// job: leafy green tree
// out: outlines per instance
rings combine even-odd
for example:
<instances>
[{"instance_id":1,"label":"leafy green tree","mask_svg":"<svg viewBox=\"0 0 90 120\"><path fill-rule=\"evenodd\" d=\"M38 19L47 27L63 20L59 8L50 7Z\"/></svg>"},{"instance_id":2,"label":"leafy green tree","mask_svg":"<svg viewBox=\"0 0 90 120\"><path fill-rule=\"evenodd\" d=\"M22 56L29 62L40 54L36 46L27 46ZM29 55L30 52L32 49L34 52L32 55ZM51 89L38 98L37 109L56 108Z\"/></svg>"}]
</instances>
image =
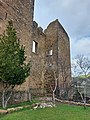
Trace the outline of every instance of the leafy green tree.
<instances>
[{"instance_id":1,"label":"leafy green tree","mask_svg":"<svg viewBox=\"0 0 90 120\"><path fill-rule=\"evenodd\" d=\"M15 86L20 85L24 82L25 82L25 80L30 74L30 62L27 63L26 60L25 51L25 47L24 49L23 44L21 47L18 37L17 39L16 31L13 26L12 21L10 21L9 20L8 25L5 32L1 35L0 36L0 82L2 83L3 89L2 100L2 104L3 108L6 108L7 106L7 104L12 94L12 92L15 87ZM7 91L11 91L9 93L9 95L7 95Z\"/></svg>"}]
</instances>

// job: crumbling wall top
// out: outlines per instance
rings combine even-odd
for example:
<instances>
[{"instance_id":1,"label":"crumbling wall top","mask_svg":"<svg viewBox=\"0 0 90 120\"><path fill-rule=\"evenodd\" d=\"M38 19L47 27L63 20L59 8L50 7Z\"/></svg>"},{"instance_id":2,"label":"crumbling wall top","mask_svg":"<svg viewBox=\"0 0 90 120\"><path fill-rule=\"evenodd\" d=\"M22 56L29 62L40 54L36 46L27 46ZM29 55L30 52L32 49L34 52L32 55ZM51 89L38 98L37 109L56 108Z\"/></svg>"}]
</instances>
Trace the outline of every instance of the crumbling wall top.
<instances>
[{"instance_id":1,"label":"crumbling wall top","mask_svg":"<svg viewBox=\"0 0 90 120\"><path fill-rule=\"evenodd\" d=\"M69 37L67 33L63 27L60 23L58 19L55 20L49 24L45 30L44 31L45 34L48 30L49 31L50 28L52 28L56 30L57 30L58 33L59 28L64 34L65 32L65 34L69 39Z\"/></svg>"},{"instance_id":2,"label":"crumbling wall top","mask_svg":"<svg viewBox=\"0 0 90 120\"><path fill-rule=\"evenodd\" d=\"M43 28L37 25L39 24L35 21L33 21L33 31L34 33L37 32L39 36L40 35L45 35L43 31Z\"/></svg>"}]
</instances>

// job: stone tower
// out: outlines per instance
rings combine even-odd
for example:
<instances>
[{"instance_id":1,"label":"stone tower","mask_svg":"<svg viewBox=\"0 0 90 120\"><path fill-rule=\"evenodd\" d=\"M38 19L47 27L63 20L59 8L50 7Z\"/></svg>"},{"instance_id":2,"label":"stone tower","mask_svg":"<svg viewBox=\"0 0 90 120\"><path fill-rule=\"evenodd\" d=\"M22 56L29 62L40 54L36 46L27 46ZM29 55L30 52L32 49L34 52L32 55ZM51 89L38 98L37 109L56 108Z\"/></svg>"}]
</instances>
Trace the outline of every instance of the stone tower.
<instances>
[{"instance_id":1,"label":"stone tower","mask_svg":"<svg viewBox=\"0 0 90 120\"><path fill-rule=\"evenodd\" d=\"M56 73L56 75L58 79L58 91L59 93L57 94L62 94L62 98L63 96L63 94L66 89L67 92L69 88L69 84L71 79L71 71L70 56L70 43L68 35L58 20L57 18L56 20L50 23L45 31L46 39L46 45L45 43L46 49L45 48L46 52L46 66L47 64L46 69L47 69L46 72L47 72L46 75L46 79L48 79L48 70L49 72L49 80L50 78L50 70L55 71Z\"/></svg>"},{"instance_id":2,"label":"stone tower","mask_svg":"<svg viewBox=\"0 0 90 120\"><path fill-rule=\"evenodd\" d=\"M30 57L30 53L31 49L30 46L31 46L31 42L33 27L33 21L34 5L34 0L0 0L0 35L5 29L5 25L6 25L8 20L12 20L15 28L17 32L17 34L19 39L22 40L21 43L22 44L26 46L29 50L26 49L26 54L29 58Z\"/></svg>"},{"instance_id":3,"label":"stone tower","mask_svg":"<svg viewBox=\"0 0 90 120\"><path fill-rule=\"evenodd\" d=\"M34 6L34 0L0 0L0 34L3 33L3 32L6 28L7 22L8 20L12 20L15 28L17 32L17 35L20 40L21 44L23 44L25 46L25 50L27 58L27 61L29 61L31 57L32 36L33 28L33 22ZM23 88L21 89L26 89L24 90L28 89L29 85L28 87L29 83L28 84L29 80L29 77L27 81L24 85L23 83Z\"/></svg>"}]
</instances>

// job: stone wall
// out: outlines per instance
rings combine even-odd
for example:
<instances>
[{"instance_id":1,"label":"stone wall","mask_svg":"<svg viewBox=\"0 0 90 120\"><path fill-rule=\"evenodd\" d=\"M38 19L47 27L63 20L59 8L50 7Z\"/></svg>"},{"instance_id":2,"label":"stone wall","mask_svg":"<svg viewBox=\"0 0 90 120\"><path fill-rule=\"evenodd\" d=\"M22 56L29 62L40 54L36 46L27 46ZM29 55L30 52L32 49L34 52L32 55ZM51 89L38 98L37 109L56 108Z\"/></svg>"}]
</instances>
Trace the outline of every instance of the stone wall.
<instances>
[{"instance_id":1,"label":"stone wall","mask_svg":"<svg viewBox=\"0 0 90 120\"><path fill-rule=\"evenodd\" d=\"M12 20L15 28L17 32L17 35L20 40L21 44L23 44L25 46L25 50L27 58L27 61L29 61L31 57L31 52L32 40L33 24L33 20L34 4L34 0L2 0L4 1L0 1L0 29L1 27L0 32L1 35L6 28L7 22L8 20ZM19 86L18 89L23 90L25 90L29 88L29 83L30 77L28 77L26 81L28 81L21 86L23 87Z\"/></svg>"},{"instance_id":2,"label":"stone wall","mask_svg":"<svg viewBox=\"0 0 90 120\"><path fill-rule=\"evenodd\" d=\"M71 69L70 54L70 43L69 38L66 32L60 23L58 21L58 60L59 74L61 70L62 73L63 70L61 69L64 69L65 73L63 74L67 75L67 82L69 83L71 79ZM60 74L61 77L60 78L62 79L62 75ZM61 79L60 81L63 82ZM62 65L64 66L61 66Z\"/></svg>"},{"instance_id":3,"label":"stone wall","mask_svg":"<svg viewBox=\"0 0 90 120\"><path fill-rule=\"evenodd\" d=\"M45 31L46 39L46 45L45 43L46 49L46 57L47 69L53 69L51 70L56 71L56 73L58 80L58 85L59 89L61 89L61 85L63 87L62 85L66 84L67 87L68 85L68 88L71 80L71 72L70 57L70 47L69 38L66 32L62 26L57 19L56 20L49 24L49 25ZM52 55L49 54L49 51L52 50ZM48 77L45 78L48 79ZM49 76L51 75L46 75Z\"/></svg>"},{"instance_id":4,"label":"stone wall","mask_svg":"<svg viewBox=\"0 0 90 120\"><path fill-rule=\"evenodd\" d=\"M40 26L39 28L38 25L34 20L33 25L33 31L34 29L33 35L33 39L32 40L37 43L37 49L36 47L37 51L35 52L32 51L31 56L32 68L31 69L30 84L30 88L34 87L35 88L42 88L43 86L44 75L44 71L45 67L44 69L45 61L45 37L46 39L44 32L43 34L43 30ZM33 46L33 41L32 43L32 48Z\"/></svg>"},{"instance_id":5,"label":"stone wall","mask_svg":"<svg viewBox=\"0 0 90 120\"><path fill-rule=\"evenodd\" d=\"M17 90L13 91L13 93L9 101L8 100L8 105L11 104L19 104L21 102L29 101L29 95L28 91L15 91ZM2 106L2 91L0 91L0 106ZM8 95L10 92L9 90L6 94Z\"/></svg>"},{"instance_id":6,"label":"stone wall","mask_svg":"<svg viewBox=\"0 0 90 120\"><path fill-rule=\"evenodd\" d=\"M46 45L45 43L46 50L46 54L47 68L51 66L52 67L54 67L54 69L57 69L58 65L57 67L58 53L58 32L57 34L58 30L57 27L57 23L58 22L54 21L53 22L49 24L46 30L44 31L46 36ZM52 53L49 52L52 51Z\"/></svg>"},{"instance_id":7,"label":"stone wall","mask_svg":"<svg viewBox=\"0 0 90 120\"><path fill-rule=\"evenodd\" d=\"M51 73L47 71L50 71L51 69L55 71L58 78L58 86L60 89L60 84L64 83L63 82L62 79L61 68L62 70L60 63L61 65L61 58L66 61L66 63L69 67L67 71L68 77L67 82L68 84L71 79L70 60L70 47L69 38L67 34L62 26L59 22L60 21L56 20L49 24L46 30L45 31L40 27L37 25L39 24L34 21L33 22L34 8L34 0L0 0L0 33L1 35L6 28L7 22L8 20L12 20L15 28L17 32L17 35L20 40L21 44L22 44L25 46L25 50L27 58L27 61L31 60L32 65L31 70L31 75L27 78L25 83L23 85L16 87L16 90L19 91L26 91L30 88L44 88L45 80L46 78L48 81L48 75ZM33 47L33 40L36 44L36 52L34 52L32 51ZM47 76L45 75L48 74Z\"/></svg>"}]
</instances>

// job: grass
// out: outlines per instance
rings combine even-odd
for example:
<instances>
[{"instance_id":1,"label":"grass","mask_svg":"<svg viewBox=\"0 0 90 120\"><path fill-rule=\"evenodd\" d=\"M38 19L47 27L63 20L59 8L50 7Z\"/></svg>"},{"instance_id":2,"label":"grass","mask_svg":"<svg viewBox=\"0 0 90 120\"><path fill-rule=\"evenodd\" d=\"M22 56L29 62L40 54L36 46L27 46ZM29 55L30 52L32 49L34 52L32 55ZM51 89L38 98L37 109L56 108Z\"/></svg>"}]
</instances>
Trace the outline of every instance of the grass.
<instances>
[{"instance_id":1,"label":"grass","mask_svg":"<svg viewBox=\"0 0 90 120\"><path fill-rule=\"evenodd\" d=\"M86 111L83 107L79 106L73 106L61 104L54 108L49 108L34 110L27 109L19 111L9 114L2 116L1 116L0 120L90 120L90 108L87 107Z\"/></svg>"}]
</instances>

